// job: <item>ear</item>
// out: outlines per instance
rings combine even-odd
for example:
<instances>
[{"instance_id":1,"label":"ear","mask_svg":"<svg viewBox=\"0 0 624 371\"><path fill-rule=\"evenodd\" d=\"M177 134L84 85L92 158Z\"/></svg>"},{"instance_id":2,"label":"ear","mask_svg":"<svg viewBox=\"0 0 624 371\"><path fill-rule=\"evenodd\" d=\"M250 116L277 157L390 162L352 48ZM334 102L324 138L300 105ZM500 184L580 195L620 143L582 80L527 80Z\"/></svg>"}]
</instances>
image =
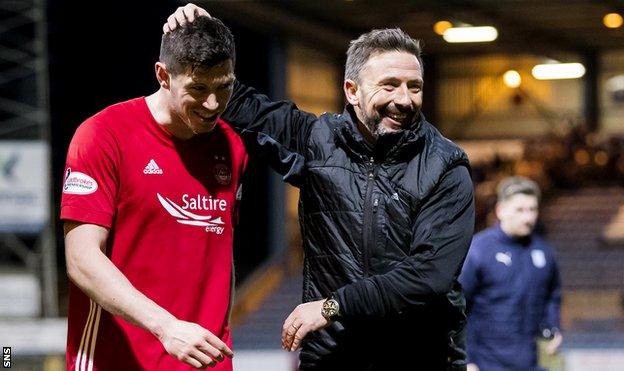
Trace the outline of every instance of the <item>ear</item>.
<instances>
[{"instance_id":1,"label":"ear","mask_svg":"<svg viewBox=\"0 0 624 371\"><path fill-rule=\"evenodd\" d=\"M497 202L495 206L495 212L496 216L499 221L503 219L505 210L505 204L504 206L503 202Z\"/></svg>"},{"instance_id":2,"label":"ear","mask_svg":"<svg viewBox=\"0 0 624 371\"><path fill-rule=\"evenodd\" d=\"M353 106L358 107L359 105L359 100L357 96L358 86L356 82L352 80L346 79L343 84L343 88L347 101Z\"/></svg>"},{"instance_id":3,"label":"ear","mask_svg":"<svg viewBox=\"0 0 624 371\"><path fill-rule=\"evenodd\" d=\"M168 89L170 88L171 76L169 72L164 64L160 62L156 62L155 67L155 72L157 80L161 88Z\"/></svg>"}]
</instances>

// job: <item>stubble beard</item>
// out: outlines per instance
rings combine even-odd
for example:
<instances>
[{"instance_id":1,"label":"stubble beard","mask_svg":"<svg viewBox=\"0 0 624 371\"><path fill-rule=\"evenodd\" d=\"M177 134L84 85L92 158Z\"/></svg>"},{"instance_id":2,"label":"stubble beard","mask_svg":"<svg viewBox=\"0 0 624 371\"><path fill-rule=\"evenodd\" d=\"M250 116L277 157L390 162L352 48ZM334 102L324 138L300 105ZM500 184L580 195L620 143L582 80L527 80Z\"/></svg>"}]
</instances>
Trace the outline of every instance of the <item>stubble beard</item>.
<instances>
[{"instance_id":1,"label":"stubble beard","mask_svg":"<svg viewBox=\"0 0 624 371\"><path fill-rule=\"evenodd\" d=\"M389 134L398 133L403 131L406 129L402 128L397 130L391 130L381 125L382 117L381 115L376 115L372 117L368 116L364 116L364 125L370 132L375 138Z\"/></svg>"}]
</instances>

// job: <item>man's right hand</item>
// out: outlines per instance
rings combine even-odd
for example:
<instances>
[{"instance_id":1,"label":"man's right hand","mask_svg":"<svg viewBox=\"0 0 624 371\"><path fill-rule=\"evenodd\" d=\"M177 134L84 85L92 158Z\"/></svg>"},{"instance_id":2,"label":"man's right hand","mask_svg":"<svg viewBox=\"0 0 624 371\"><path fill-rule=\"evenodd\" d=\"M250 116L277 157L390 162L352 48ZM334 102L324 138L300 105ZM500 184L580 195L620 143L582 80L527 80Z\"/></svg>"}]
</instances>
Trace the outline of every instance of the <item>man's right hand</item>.
<instances>
[{"instance_id":1,"label":"man's right hand","mask_svg":"<svg viewBox=\"0 0 624 371\"><path fill-rule=\"evenodd\" d=\"M194 4L189 3L182 7L178 7L175 12L168 17L167 22L163 26L163 33L167 33L175 29L179 26L183 26L188 22L193 22L196 17L201 16L206 16L210 17L210 15L205 9L201 8Z\"/></svg>"},{"instance_id":2,"label":"man's right hand","mask_svg":"<svg viewBox=\"0 0 624 371\"><path fill-rule=\"evenodd\" d=\"M218 362L222 362L226 357L233 358L233 353L229 347L216 336L204 328L194 323L173 319L162 328L162 334L159 338L167 352L175 358L196 368L201 369L208 367L214 367Z\"/></svg>"}]
</instances>

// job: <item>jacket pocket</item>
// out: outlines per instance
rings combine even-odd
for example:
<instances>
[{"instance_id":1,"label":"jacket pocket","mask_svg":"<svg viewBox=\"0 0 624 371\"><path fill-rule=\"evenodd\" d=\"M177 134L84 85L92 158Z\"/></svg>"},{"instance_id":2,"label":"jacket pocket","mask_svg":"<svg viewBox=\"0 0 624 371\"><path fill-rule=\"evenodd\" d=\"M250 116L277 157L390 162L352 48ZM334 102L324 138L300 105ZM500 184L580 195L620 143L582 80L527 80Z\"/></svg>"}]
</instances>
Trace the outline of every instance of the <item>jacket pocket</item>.
<instances>
[{"instance_id":1,"label":"jacket pocket","mask_svg":"<svg viewBox=\"0 0 624 371\"><path fill-rule=\"evenodd\" d=\"M397 258L403 258L409 255L411 242L414 210L415 206L413 205L412 196L399 188L389 195L384 195L383 200L383 213L379 214L382 233L380 235L382 240L378 241L379 245L385 247L384 255L388 258L396 257Z\"/></svg>"}]
</instances>

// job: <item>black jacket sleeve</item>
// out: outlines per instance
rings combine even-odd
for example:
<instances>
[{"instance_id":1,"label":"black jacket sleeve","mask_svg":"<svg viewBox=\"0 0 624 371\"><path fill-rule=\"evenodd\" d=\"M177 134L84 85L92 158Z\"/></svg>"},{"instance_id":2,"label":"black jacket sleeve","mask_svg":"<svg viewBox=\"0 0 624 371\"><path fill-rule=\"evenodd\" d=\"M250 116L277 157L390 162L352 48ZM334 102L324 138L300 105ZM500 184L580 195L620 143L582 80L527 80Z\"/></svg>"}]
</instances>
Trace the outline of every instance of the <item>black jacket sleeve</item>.
<instances>
[{"instance_id":1,"label":"black jacket sleeve","mask_svg":"<svg viewBox=\"0 0 624 371\"><path fill-rule=\"evenodd\" d=\"M253 155L259 156L266 160L275 170L282 175L284 180L296 185L303 172L305 148L311 127L317 118L312 114L299 110L294 103L287 101L272 102L266 95L258 93L255 89L245 86L236 80L231 100L221 118L233 127L239 134L243 140L248 151Z\"/></svg>"},{"instance_id":2,"label":"black jacket sleeve","mask_svg":"<svg viewBox=\"0 0 624 371\"><path fill-rule=\"evenodd\" d=\"M429 198L425 200L412 229L412 254L406 258L393 269L385 274L375 275L340 288L334 294L340 305L341 314L346 318L375 317L384 317L404 313L414 306L423 305L440 300L452 290L455 285L470 244L474 226L473 186L468 169L464 166L457 166L446 172Z\"/></svg>"}]
</instances>

